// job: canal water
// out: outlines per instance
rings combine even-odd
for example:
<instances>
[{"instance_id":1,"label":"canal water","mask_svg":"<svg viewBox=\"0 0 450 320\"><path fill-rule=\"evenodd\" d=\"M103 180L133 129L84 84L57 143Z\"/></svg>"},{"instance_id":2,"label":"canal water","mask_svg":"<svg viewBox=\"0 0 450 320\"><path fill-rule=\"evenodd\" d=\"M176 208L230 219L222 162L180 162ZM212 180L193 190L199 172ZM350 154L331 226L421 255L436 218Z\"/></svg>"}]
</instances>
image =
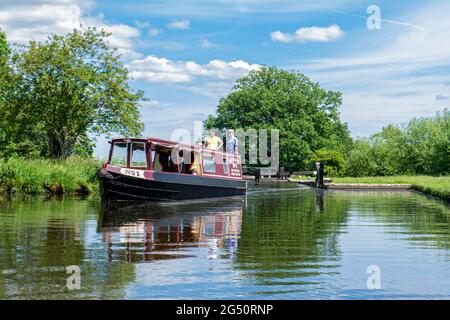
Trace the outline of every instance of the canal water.
<instances>
[{"instance_id":1,"label":"canal water","mask_svg":"<svg viewBox=\"0 0 450 320\"><path fill-rule=\"evenodd\" d=\"M0 198L0 299L180 299L446 299L450 298L450 205L415 192L323 191L283 183L252 188L247 197L157 205L103 204L97 199Z\"/></svg>"}]
</instances>

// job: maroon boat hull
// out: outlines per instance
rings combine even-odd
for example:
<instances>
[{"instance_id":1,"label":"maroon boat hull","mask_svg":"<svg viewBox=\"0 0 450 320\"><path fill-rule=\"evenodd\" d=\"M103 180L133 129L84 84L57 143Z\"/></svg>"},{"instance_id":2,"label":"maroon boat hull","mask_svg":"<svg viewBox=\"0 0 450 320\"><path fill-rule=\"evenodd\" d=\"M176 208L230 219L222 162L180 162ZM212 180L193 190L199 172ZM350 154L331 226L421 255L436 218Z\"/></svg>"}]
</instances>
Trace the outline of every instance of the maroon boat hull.
<instances>
[{"instance_id":1,"label":"maroon boat hull","mask_svg":"<svg viewBox=\"0 0 450 320\"><path fill-rule=\"evenodd\" d=\"M110 199L130 200L153 201L182 200L194 199L211 198L231 196L245 195L247 188L246 181L181 174L177 174L160 172L154 172L151 179L145 179L128 176L103 169L97 173L101 183L103 197Z\"/></svg>"}]
</instances>

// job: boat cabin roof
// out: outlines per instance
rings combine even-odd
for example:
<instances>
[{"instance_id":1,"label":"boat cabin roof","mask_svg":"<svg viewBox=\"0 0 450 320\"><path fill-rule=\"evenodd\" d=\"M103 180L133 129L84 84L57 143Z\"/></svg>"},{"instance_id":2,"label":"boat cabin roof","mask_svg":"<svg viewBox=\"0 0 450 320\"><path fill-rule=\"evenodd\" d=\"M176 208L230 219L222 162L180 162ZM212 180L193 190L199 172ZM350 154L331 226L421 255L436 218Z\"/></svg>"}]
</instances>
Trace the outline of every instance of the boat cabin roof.
<instances>
[{"instance_id":1,"label":"boat cabin roof","mask_svg":"<svg viewBox=\"0 0 450 320\"><path fill-rule=\"evenodd\" d=\"M111 148L108 163L108 165L138 169L166 172L185 174L192 174L195 167L195 174L206 176L213 176L227 178L242 178L242 173L241 160L239 155L212 150L201 147L158 138L148 137L150 138L114 138L110 140ZM149 143L153 146L160 146L164 148L148 150L146 146L142 152L146 154L142 156L139 166L134 165L133 157L134 152L132 147L127 148L128 155L122 159L122 164L114 162L114 146L116 142L128 142L126 143L141 142ZM186 151L193 154L189 162L184 163L179 161L182 157L170 155L169 157L160 153L167 153L164 149L172 149L177 148L183 151L183 157ZM194 153L199 155L195 157Z\"/></svg>"},{"instance_id":2,"label":"boat cabin roof","mask_svg":"<svg viewBox=\"0 0 450 320\"><path fill-rule=\"evenodd\" d=\"M193 145L187 144L169 140L159 138L149 137L147 138L115 138L111 139L110 143L112 143L122 141L131 142L136 141L143 142L147 142L155 144L165 145L169 147L180 146L185 147L192 148L196 147Z\"/></svg>"}]
</instances>

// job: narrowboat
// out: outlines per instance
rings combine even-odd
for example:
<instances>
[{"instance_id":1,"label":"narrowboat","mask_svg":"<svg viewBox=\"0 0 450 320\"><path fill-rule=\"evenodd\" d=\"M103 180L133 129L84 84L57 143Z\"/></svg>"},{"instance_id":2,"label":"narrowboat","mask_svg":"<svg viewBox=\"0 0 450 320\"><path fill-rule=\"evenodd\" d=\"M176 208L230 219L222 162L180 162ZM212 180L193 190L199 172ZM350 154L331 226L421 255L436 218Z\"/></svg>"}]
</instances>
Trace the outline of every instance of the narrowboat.
<instances>
[{"instance_id":1,"label":"narrowboat","mask_svg":"<svg viewBox=\"0 0 450 320\"><path fill-rule=\"evenodd\" d=\"M173 200L182 200L246 195L247 184L242 177L242 168L240 156L238 155L205 149L200 145L193 146L156 138L117 138L110 141L111 146L108 159L101 169L97 173L101 185L102 195L105 199L156 201Z\"/></svg>"}]
</instances>

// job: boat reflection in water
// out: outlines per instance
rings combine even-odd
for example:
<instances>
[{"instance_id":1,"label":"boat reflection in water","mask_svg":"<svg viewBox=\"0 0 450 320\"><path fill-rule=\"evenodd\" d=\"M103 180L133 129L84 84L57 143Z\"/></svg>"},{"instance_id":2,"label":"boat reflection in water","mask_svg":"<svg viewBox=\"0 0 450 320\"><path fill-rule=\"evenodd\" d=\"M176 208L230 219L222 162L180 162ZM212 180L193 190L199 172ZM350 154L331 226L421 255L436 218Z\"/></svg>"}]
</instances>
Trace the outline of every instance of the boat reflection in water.
<instances>
[{"instance_id":1,"label":"boat reflection in water","mask_svg":"<svg viewBox=\"0 0 450 320\"><path fill-rule=\"evenodd\" d=\"M99 222L99 230L102 234L103 242L107 243L109 261L148 262L156 260L188 257L195 253L195 248L208 248L208 258L221 257L232 257L236 250L241 229L243 209L246 203L245 195L226 199L194 201L173 203L153 203L133 204L117 202L111 202L104 206L102 215Z\"/></svg>"}]
</instances>

